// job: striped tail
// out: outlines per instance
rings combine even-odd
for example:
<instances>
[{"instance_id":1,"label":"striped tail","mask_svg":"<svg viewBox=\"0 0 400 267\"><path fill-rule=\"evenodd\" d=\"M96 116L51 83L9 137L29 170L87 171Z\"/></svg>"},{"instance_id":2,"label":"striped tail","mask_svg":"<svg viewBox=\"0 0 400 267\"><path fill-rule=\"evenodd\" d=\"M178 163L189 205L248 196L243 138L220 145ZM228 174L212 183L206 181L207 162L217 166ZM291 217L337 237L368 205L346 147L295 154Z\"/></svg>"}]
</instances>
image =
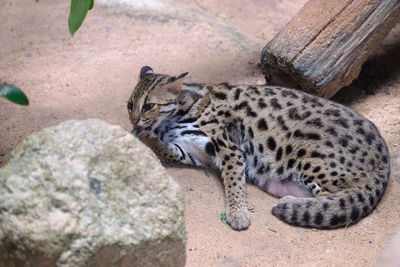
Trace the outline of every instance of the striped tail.
<instances>
[{"instance_id":1,"label":"striped tail","mask_svg":"<svg viewBox=\"0 0 400 267\"><path fill-rule=\"evenodd\" d=\"M384 192L389 176L389 172L385 175L380 175L380 178L374 178L370 183L363 186L359 186L334 193L327 196L318 196L314 198L298 198L290 196L286 196L280 199L277 205L273 207L272 211L273 215L290 224L298 226L322 229L331 229L343 227L353 224L365 217L372 212L377 205Z\"/></svg>"}]
</instances>

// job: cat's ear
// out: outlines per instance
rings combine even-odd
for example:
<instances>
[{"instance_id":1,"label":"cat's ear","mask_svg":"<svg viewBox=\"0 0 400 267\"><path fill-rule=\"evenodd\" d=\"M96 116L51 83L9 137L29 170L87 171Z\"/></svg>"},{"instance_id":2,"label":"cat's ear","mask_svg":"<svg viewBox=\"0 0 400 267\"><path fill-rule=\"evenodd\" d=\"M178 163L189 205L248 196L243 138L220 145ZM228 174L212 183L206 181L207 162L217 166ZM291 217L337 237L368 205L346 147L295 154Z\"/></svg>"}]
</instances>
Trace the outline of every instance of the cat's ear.
<instances>
[{"instance_id":1,"label":"cat's ear","mask_svg":"<svg viewBox=\"0 0 400 267\"><path fill-rule=\"evenodd\" d=\"M176 100L176 99L180 93L182 88L182 84L188 72L175 76L173 76L168 79L167 83L162 86L159 90L152 90L149 94L149 99L150 101L154 101L154 103L164 104L169 103Z\"/></svg>"},{"instance_id":2,"label":"cat's ear","mask_svg":"<svg viewBox=\"0 0 400 267\"><path fill-rule=\"evenodd\" d=\"M148 66L143 66L141 69L139 77L140 81L141 80L147 76L153 74L154 74L154 72L152 68Z\"/></svg>"},{"instance_id":3,"label":"cat's ear","mask_svg":"<svg viewBox=\"0 0 400 267\"><path fill-rule=\"evenodd\" d=\"M182 84L188 73L189 72L186 72L179 75L172 77L169 79L167 84L165 85L164 86L167 91L177 96L179 95L182 88Z\"/></svg>"}]
</instances>

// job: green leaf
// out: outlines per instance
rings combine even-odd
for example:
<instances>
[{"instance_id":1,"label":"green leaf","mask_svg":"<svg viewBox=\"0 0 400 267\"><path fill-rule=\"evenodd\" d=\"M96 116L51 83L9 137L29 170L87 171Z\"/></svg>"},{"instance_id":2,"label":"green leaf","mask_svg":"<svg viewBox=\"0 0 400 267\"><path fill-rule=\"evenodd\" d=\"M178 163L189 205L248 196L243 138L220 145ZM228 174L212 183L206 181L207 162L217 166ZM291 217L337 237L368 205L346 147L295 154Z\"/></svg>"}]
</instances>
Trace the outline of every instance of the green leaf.
<instances>
[{"instance_id":1,"label":"green leaf","mask_svg":"<svg viewBox=\"0 0 400 267\"><path fill-rule=\"evenodd\" d=\"M29 101L23 91L13 85L7 84L3 84L1 85L0 86L0 96L2 96L15 103L22 105L29 105Z\"/></svg>"},{"instance_id":2,"label":"green leaf","mask_svg":"<svg viewBox=\"0 0 400 267\"><path fill-rule=\"evenodd\" d=\"M220 218L221 222L225 223L228 227L232 229L232 226L228 224L230 223L227 222L226 216L226 212L224 211L220 213Z\"/></svg>"},{"instance_id":3,"label":"green leaf","mask_svg":"<svg viewBox=\"0 0 400 267\"><path fill-rule=\"evenodd\" d=\"M249 212L254 213L255 211L255 210L254 206L249 206L248 209Z\"/></svg>"},{"instance_id":4,"label":"green leaf","mask_svg":"<svg viewBox=\"0 0 400 267\"><path fill-rule=\"evenodd\" d=\"M74 34L79 28L83 22L86 16L87 12L93 8L94 4L94 0L71 0L70 14L69 15L68 21L69 31L72 37Z\"/></svg>"},{"instance_id":5,"label":"green leaf","mask_svg":"<svg viewBox=\"0 0 400 267\"><path fill-rule=\"evenodd\" d=\"M218 13L217 16L222 19L227 19L228 17L226 14L222 13Z\"/></svg>"}]
</instances>

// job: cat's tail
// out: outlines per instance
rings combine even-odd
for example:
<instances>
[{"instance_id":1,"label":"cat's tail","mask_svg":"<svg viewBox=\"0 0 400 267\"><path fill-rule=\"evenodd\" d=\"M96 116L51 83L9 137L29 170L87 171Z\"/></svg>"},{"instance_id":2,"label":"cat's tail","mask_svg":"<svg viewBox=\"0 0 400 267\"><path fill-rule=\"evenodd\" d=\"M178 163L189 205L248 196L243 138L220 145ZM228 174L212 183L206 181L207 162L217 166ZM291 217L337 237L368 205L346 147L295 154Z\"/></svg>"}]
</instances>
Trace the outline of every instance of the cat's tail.
<instances>
[{"instance_id":1,"label":"cat's tail","mask_svg":"<svg viewBox=\"0 0 400 267\"><path fill-rule=\"evenodd\" d=\"M344 227L355 223L365 217L372 212L377 205L384 192L389 176L389 172L385 175L380 175L369 180L370 182L363 185L348 189L324 196L318 196L314 198L298 198L290 196L286 196L280 199L276 206L273 207L272 211L273 215L290 224L298 226L322 229L330 229Z\"/></svg>"}]
</instances>

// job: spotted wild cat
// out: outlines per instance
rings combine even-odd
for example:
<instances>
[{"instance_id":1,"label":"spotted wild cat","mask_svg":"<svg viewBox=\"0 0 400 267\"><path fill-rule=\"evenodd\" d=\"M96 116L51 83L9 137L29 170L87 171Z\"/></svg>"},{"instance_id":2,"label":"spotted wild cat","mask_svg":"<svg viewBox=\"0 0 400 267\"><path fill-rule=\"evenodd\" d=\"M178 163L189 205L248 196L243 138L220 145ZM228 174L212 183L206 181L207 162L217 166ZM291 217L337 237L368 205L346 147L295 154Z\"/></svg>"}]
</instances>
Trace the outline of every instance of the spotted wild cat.
<instances>
[{"instance_id":1,"label":"spotted wild cat","mask_svg":"<svg viewBox=\"0 0 400 267\"><path fill-rule=\"evenodd\" d=\"M252 183L269 193L281 198L271 211L274 215L286 222L293 225L326 229L342 227L355 223L370 213L377 205L384 192L389 178L390 166L387 146L374 124L356 112L340 104L295 90L273 86L242 86L223 84L215 85L182 83L188 73L172 76L155 74L150 67L145 66L141 69L140 78L128 102L129 117L133 125L133 133L151 148L162 161L197 166L213 165L221 174L225 190L227 222L236 230L246 229L251 224L245 194L245 181Z\"/></svg>"}]
</instances>

